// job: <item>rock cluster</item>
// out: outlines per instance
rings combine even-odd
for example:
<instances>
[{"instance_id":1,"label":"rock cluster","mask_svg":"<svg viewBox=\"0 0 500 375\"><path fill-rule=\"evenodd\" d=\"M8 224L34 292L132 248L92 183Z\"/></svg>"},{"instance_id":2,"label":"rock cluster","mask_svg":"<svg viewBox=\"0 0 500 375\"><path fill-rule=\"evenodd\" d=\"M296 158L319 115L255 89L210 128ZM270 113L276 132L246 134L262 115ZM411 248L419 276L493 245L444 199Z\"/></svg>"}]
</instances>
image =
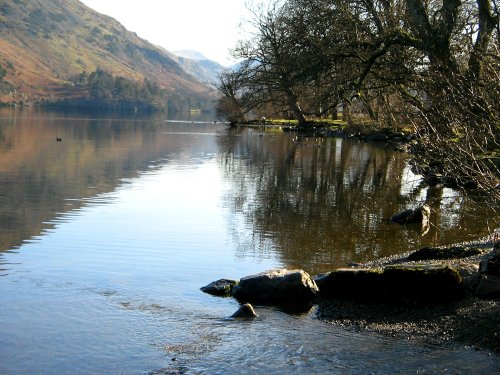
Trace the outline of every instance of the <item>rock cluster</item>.
<instances>
[{"instance_id":1,"label":"rock cluster","mask_svg":"<svg viewBox=\"0 0 500 375\"><path fill-rule=\"evenodd\" d=\"M313 304L317 305L318 316L335 321L339 320L345 323L345 319L363 322L371 316L373 321L373 327L380 327L380 315L385 320L388 314L399 311L409 311L402 315L395 314L392 319L398 323L388 324L395 329L400 326L412 330L405 325L407 320L425 309L432 317L432 311L442 313L442 326L453 330L455 324L461 324L457 332L471 338L472 342L486 342L493 347L500 347L494 337L483 338L483 334L477 334L467 329L463 322L470 320L482 321L482 315L477 318L466 316L466 311L475 311L471 306L485 306L496 311L496 298L500 297L500 245L493 249L486 242L446 247L424 248L411 254L389 260L375 261L369 264L337 269L331 272L311 277L303 270L276 269L245 277L238 281L223 279L214 282L201 289L205 292L220 296L230 296L236 298L242 305L230 318L252 318L256 315L250 303L267 306L276 306L291 312L308 312ZM456 320L446 318L457 306L461 306L462 315L458 314ZM430 326L425 329L433 331ZM488 300L495 305L490 306Z\"/></svg>"},{"instance_id":2,"label":"rock cluster","mask_svg":"<svg viewBox=\"0 0 500 375\"><path fill-rule=\"evenodd\" d=\"M297 270L275 269L242 278L239 282L224 279L216 281L202 288L204 292L220 296L231 296L235 298L241 303L256 303L261 305L282 306L301 306L310 305L316 298L342 298L389 302L422 301L444 301L461 295L464 291L462 278L458 270L448 266L419 264L386 266L382 269L374 268L352 268L340 269L312 278L303 270Z\"/></svg>"},{"instance_id":3,"label":"rock cluster","mask_svg":"<svg viewBox=\"0 0 500 375\"><path fill-rule=\"evenodd\" d=\"M309 304L317 295L319 291L315 282L305 271L301 270L274 269L257 274L245 277L238 281L223 279L215 281L200 289L206 293L218 296L232 296L242 303L257 303L263 305L286 306L296 306Z\"/></svg>"}]
</instances>

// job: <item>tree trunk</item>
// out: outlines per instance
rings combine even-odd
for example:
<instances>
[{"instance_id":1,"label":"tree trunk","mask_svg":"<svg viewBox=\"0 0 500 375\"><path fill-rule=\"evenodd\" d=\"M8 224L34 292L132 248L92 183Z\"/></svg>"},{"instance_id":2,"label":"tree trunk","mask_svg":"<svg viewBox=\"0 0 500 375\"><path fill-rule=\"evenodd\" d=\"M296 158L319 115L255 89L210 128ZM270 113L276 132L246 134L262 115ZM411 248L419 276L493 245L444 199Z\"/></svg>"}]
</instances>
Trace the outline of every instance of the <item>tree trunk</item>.
<instances>
[{"instance_id":1,"label":"tree trunk","mask_svg":"<svg viewBox=\"0 0 500 375\"><path fill-rule=\"evenodd\" d=\"M342 104L343 110L343 121L350 125L351 121L350 104L347 100L346 100L343 100Z\"/></svg>"},{"instance_id":2,"label":"tree trunk","mask_svg":"<svg viewBox=\"0 0 500 375\"><path fill-rule=\"evenodd\" d=\"M331 119L335 121L336 119L337 121L339 117L338 115L338 111L337 104L333 106L331 114Z\"/></svg>"},{"instance_id":3,"label":"tree trunk","mask_svg":"<svg viewBox=\"0 0 500 375\"><path fill-rule=\"evenodd\" d=\"M285 88L286 95L288 103L288 105L293 114L294 118L298 121L298 126L303 126L307 125L307 121L298 103L297 97L296 96L289 88Z\"/></svg>"},{"instance_id":4,"label":"tree trunk","mask_svg":"<svg viewBox=\"0 0 500 375\"><path fill-rule=\"evenodd\" d=\"M498 17L494 17L492 13L491 4L489 0L477 0L479 15L479 29L476 41L468 63L468 68L469 78L477 82L481 77L483 62L483 56L487 51L491 38L493 32L498 22Z\"/></svg>"}]
</instances>

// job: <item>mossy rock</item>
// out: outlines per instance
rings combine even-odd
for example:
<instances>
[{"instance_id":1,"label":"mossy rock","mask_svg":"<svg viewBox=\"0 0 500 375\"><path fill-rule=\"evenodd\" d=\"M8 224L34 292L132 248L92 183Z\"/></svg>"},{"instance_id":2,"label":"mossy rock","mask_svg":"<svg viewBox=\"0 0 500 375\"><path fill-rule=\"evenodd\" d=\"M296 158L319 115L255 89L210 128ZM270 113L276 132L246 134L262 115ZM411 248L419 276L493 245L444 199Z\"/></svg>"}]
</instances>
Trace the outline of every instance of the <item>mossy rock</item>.
<instances>
[{"instance_id":1,"label":"mossy rock","mask_svg":"<svg viewBox=\"0 0 500 375\"><path fill-rule=\"evenodd\" d=\"M464 291L463 281L457 269L448 266L434 265L397 265L385 267L383 272L384 286L384 294L389 298L393 300L407 300L430 301L436 302L448 300L462 295Z\"/></svg>"},{"instance_id":2,"label":"mossy rock","mask_svg":"<svg viewBox=\"0 0 500 375\"><path fill-rule=\"evenodd\" d=\"M376 268L348 269L339 269L329 273L315 278L321 297L333 299L352 299L373 302L396 303L419 302L436 302L445 301L457 297L463 293L464 289L462 278L457 270L451 267L436 265L395 265L386 267L382 270Z\"/></svg>"},{"instance_id":3,"label":"mossy rock","mask_svg":"<svg viewBox=\"0 0 500 375\"><path fill-rule=\"evenodd\" d=\"M409 255L407 259L410 261L436 260L449 259L453 259L464 258L483 254L484 250L479 248L474 247L470 247L456 246L457 247L444 248L440 248L426 247L419 250Z\"/></svg>"},{"instance_id":4,"label":"mossy rock","mask_svg":"<svg viewBox=\"0 0 500 375\"><path fill-rule=\"evenodd\" d=\"M237 281L228 279L220 279L205 286L199 289L204 292L215 296L228 297L231 295L232 288L237 284Z\"/></svg>"},{"instance_id":5,"label":"mossy rock","mask_svg":"<svg viewBox=\"0 0 500 375\"><path fill-rule=\"evenodd\" d=\"M327 298L371 298L380 296L383 290L383 282L381 270L373 268L359 268L361 269L349 268L338 269L327 274L321 275L315 279L317 285L320 291L320 296Z\"/></svg>"}]
</instances>

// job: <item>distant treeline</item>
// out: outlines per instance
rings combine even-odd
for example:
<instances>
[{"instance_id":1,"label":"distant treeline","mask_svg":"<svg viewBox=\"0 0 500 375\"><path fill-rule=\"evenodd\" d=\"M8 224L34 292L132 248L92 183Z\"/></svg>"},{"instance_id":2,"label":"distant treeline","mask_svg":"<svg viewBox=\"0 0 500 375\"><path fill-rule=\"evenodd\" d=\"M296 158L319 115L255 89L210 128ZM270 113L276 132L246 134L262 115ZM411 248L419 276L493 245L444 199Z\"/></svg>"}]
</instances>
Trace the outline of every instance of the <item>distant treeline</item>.
<instances>
[{"instance_id":1,"label":"distant treeline","mask_svg":"<svg viewBox=\"0 0 500 375\"><path fill-rule=\"evenodd\" d=\"M65 106L74 107L86 107L103 110L117 110L126 111L130 110L149 111L153 111L166 109L167 99L166 92L159 87L157 83L150 81L146 79L142 82L136 82L120 76L115 76L99 68L95 71L90 73L84 72L78 76L75 83L78 88L83 89L87 92L86 97L76 100L72 99L68 99L58 103Z\"/></svg>"},{"instance_id":2,"label":"distant treeline","mask_svg":"<svg viewBox=\"0 0 500 375\"><path fill-rule=\"evenodd\" d=\"M166 110L173 112L187 110L195 108L206 110L213 105L204 97L185 96L177 94L172 94L161 88L158 84L147 79L143 81L135 81L119 76L115 76L99 67L96 71L90 73L84 72L74 78L76 97L68 94L68 98L54 102L47 103L48 106L63 109L75 109L128 112L153 112Z\"/></svg>"}]
</instances>

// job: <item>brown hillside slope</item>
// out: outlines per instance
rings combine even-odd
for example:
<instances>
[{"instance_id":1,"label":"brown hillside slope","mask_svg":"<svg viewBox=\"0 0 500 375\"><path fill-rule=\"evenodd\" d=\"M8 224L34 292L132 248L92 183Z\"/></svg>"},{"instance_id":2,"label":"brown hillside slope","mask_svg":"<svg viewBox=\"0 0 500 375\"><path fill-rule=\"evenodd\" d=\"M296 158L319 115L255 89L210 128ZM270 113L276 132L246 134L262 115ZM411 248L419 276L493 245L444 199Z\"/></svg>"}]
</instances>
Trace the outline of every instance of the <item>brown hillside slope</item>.
<instances>
[{"instance_id":1,"label":"brown hillside slope","mask_svg":"<svg viewBox=\"0 0 500 375\"><path fill-rule=\"evenodd\" d=\"M72 96L81 97L87 95L74 85L78 76L84 72L90 73L98 68L133 81L142 82L145 78L156 83L173 97L202 96L207 94L208 89L185 71L171 58L167 52L138 37L135 33L128 31L118 22L110 17L97 13L76 0L0 0L0 64L6 74L0 98L0 102L33 102L63 99Z\"/></svg>"}]
</instances>

